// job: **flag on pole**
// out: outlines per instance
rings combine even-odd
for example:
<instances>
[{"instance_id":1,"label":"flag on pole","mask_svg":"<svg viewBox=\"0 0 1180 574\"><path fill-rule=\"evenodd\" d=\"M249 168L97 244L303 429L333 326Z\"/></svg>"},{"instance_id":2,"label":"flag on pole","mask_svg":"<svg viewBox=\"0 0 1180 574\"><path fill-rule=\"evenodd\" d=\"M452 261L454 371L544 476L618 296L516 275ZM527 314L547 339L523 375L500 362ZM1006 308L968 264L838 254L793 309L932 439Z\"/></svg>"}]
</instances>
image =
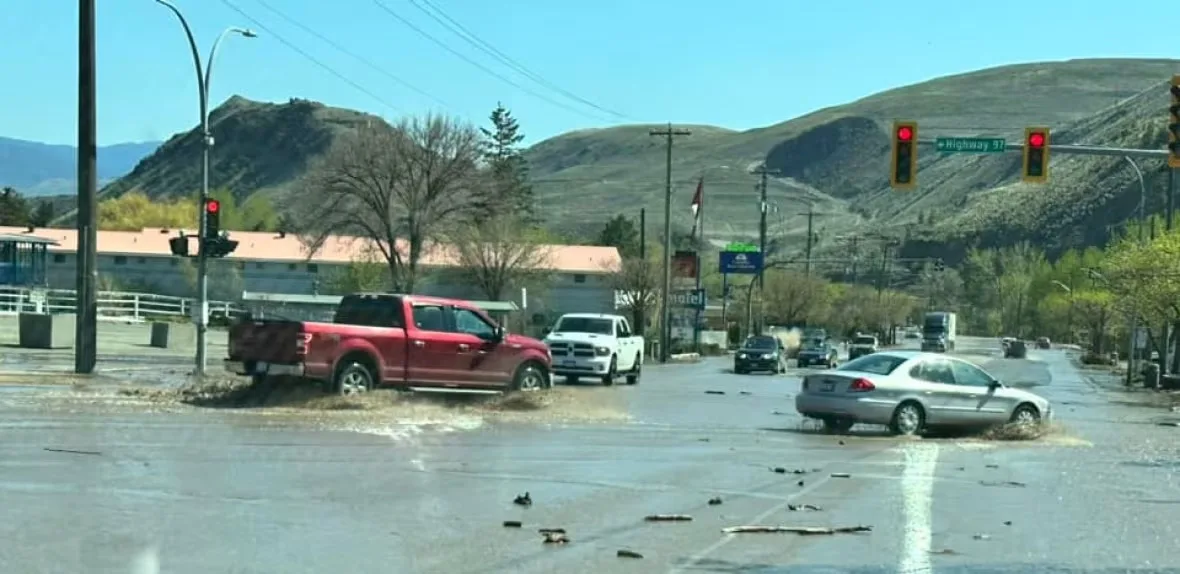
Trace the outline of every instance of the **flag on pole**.
<instances>
[{"instance_id":1,"label":"flag on pole","mask_svg":"<svg viewBox=\"0 0 1180 574\"><path fill-rule=\"evenodd\" d=\"M692 232L692 237L696 237L697 230L702 216L703 198L703 175L700 179L692 200L691 208L693 213L694 218Z\"/></svg>"}]
</instances>

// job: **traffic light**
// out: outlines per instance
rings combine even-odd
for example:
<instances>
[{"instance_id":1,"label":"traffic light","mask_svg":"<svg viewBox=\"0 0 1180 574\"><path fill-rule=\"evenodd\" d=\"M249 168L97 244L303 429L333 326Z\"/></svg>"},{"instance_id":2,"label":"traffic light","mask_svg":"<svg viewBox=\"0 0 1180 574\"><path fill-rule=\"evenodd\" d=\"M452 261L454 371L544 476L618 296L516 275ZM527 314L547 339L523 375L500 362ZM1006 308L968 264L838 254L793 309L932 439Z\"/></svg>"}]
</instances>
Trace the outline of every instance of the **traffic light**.
<instances>
[{"instance_id":1,"label":"traffic light","mask_svg":"<svg viewBox=\"0 0 1180 574\"><path fill-rule=\"evenodd\" d=\"M1169 109L1168 134L1168 142L1169 154L1167 162L1170 168L1180 168L1180 74L1173 75L1170 86L1171 102Z\"/></svg>"},{"instance_id":2,"label":"traffic light","mask_svg":"<svg viewBox=\"0 0 1180 574\"><path fill-rule=\"evenodd\" d=\"M205 238L217 238L220 234L220 220L221 208L219 200L206 197L204 207L205 226Z\"/></svg>"},{"instance_id":3,"label":"traffic light","mask_svg":"<svg viewBox=\"0 0 1180 574\"><path fill-rule=\"evenodd\" d=\"M1046 127L1030 127L1025 129L1025 137L1023 149L1022 180L1029 183L1045 183L1048 178L1049 148L1050 144L1050 130Z\"/></svg>"},{"instance_id":4,"label":"traffic light","mask_svg":"<svg viewBox=\"0 0 1180 574\"><path fill-rule=\"evenodd\" d=\"M209 238L204 241L204 248L208 249L207 257L218 258L224 257L232 253L238 246L240 242L230 239L225 235Z\"/></svg>"},{"instance_id":5,"label":"traffic light","mask_svg":"<svg viewBox=\"0 0 1180 574\"><path fill-rule=\"evenodd\" d=\"M916 186L917 150L917 122L895 122L893 126L890 183L892 188L900 190L910 190Z\"/></svg>"},{"instance_id":6,"label":"traffic light","mask_svg":"<svg viewBox=\"0 0 1180 574\"><path fill-rule=\"evenodd\" d=\"M188 248L188 238L182 234L180 235L169 239L170 250L173 255L183 257L188 257L189 253Z\"/></svg>"}]
</instances>

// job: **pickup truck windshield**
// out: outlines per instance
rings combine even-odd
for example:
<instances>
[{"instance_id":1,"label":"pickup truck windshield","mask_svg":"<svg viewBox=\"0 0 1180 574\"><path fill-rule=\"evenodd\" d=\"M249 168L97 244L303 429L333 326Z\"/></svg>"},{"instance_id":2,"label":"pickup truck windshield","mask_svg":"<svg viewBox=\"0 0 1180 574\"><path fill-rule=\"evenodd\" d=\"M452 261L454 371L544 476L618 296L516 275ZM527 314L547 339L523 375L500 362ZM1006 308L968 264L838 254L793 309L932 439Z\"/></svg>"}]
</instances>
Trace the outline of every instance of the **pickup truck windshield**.
<instances>
[{"instance_id":1,"label":"pickup truck windshield","mask_svg":"<svg viewBox=\"0 0 1180 574\"><path fill-rule=\"evenodd\" d=\"M572 332L611 335L614 335L613 320L609 319L580 317L565 317L560 320L552 331L557 332Z\"/></svg>"},{"instance_id":2,"label":"pickup truck windshield","mask_svg":"<svg viewBox=\"0 0 1180 574\"><path fill-rule=\"evenodd\" d=\"M853 342L853 344L858 345L875 345L877 340L873 337L856 337Z\"/></svg>"}]
</instances>

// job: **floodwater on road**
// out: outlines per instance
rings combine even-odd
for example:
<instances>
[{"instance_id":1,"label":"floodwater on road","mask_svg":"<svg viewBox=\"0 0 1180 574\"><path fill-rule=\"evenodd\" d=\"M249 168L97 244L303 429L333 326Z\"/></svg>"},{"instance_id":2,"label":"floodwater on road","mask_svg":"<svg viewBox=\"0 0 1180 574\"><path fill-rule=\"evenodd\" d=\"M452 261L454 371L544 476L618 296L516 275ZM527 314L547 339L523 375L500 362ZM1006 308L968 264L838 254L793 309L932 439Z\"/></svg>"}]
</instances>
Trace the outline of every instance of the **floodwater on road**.
<instances>
[{"instance_id":1,"label":"floodwater on road","mask_svg":"<svg viewBox=\"0 0 1180 574\"><path fill-rule=\"evenodd\" d=\"M825 435L793 412L798 371L778 376L729 374L727 359L651 367L639 386L565 385L538 398L438 399L379 393L353 403L292 388L270 398L263 408L210 408L183 404L164 386L93 384L24 387L0 383L0 557L0 572L368 572L1108 572L1180 568L1168 501L1180 504L1180 488L1173 479L1176 429L1151 424L1159 410L1115 404L1117 396L1083 376L1060 351L1031 352L1029 360L998 360L983 340L968 358L1058 404L1058 425L1037 441L1006 441L960 436L905 440L859 426L847 436ZM721 529L745 525L832 527L871 526L871 532L809 536L790 534L725 534ZM544 544L540 528L565 528L568 544ZM691 521L651 522L645 516L684 513ZM643 558L618 557L618 550L637 551ZM532 505L513 504L526 491Z\"/></svg>"}]
</instances>

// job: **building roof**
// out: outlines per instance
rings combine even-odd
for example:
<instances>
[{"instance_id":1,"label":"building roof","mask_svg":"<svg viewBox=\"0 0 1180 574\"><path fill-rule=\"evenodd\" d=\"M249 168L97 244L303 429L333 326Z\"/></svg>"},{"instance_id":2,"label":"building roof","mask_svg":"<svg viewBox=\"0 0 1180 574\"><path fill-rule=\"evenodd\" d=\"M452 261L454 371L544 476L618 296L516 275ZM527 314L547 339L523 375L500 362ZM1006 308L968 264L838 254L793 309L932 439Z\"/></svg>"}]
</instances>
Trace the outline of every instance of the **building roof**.
<instances>
[{"instance_id":1,"label":"building roof","mask_svg":"<svg viewBox=\"0 0 1180 574\"><path fill-rule=\"evenodd\" d=\"M304 240L295 234L233 231L230 236L240 244L228 259L326 263L340 264L363 259L368 253L375 253L376 243L366 238L343 236L330 236L315 253L311 253ZM158 228L145 228L138 231L97 231L97 252L106 255L167 256L171 253L168 240L182 231ZM548 269L569 273L605 273L617 269L622 261L616 247L569 245L546 245L539 247L550 252ZM75 252L77 248L77 233L75 229L51 228L36 228L31 232L25 227L0 227L0 235L13 237L9 241L20 241L22 237L54 241L58 244L48 247L50 252ZM426 250L420 264L427 267L455 267L457 260L452 250L442 244ZM196 232L184 230L189 236Z\"/></svg>"},{"instance_id":2,"label":"building roof","mask_svg":"<svg viewBox=\"0 0 1180 574\"><path fill-rule=\"evenodd\" d=\"M21 243L47 245L54 245L58 244L55 240L44 237L35 236L27 233L21 234L7 234L2 231L7 228L0 227L0 243Z\"/></svg>"}]
</instances>

